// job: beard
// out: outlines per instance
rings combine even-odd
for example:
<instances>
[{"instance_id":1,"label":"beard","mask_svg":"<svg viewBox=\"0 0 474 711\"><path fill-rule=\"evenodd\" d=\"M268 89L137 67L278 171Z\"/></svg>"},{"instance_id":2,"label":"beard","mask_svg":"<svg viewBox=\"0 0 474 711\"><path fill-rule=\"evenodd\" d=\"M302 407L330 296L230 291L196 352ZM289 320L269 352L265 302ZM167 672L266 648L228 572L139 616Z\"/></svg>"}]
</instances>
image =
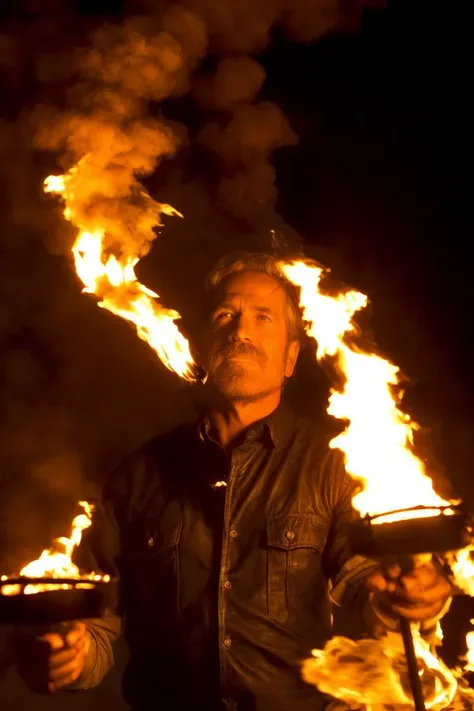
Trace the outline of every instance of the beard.
<instances>
[{"instance_id":1,"label":"beard","mask_svg":"<svg viewBox=\"0 0 474 711\"><path fill-rule=\"evenodd\" d=\"M211 357L209 366L209 382L223 396L230 399L244 399L249 400L258 399L272 390L265 381L264 368L267 358L261 351L251 344L243 343L229 345L219 350ZM233 360L238 356L246 357L241 360Z\"/></svg>"},{"instance_id":2,"label":"beard","mask_svg":"<svg viewBox=\"0 0 474 711\"><path fill-rule=\"evenodd\" d=\"M210 387L220 396L229 401L236 400L251 402L258 400L281 388L282 383L273 377L269 379L268 358L262 351L252 344L248 343L233 343L221 348L211 355L208 373Z\"/></svg>"}]
</instances>

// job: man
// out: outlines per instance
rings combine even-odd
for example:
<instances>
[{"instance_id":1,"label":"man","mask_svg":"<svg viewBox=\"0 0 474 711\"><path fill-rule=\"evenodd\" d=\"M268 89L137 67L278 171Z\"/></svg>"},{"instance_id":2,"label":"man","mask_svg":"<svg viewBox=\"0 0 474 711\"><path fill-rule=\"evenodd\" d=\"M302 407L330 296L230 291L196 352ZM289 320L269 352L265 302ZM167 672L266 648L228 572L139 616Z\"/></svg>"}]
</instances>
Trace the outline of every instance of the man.
<instances>
[{"instance_id":1,"label":"man","mask_svg":"<svg viewBox=\"0 0 474 711\"><path fill-rule=\"evenodd\" d=\"M162 708L171 711L233 709L237 711L313 711L324 705L320 694L300 679L300 662L331 636L331 601L344 612L344 622L353 635L376 632L381 626L396 627L397 615L419 621L427 634L449 603L450 586L433 563L403 576L397 564L383 570L371 561L351 557L345 532L355 485L343 470L340 453L328 448L326 438L311 425L297 418L281 400L285 380L293 375L299 351L299 312L293 289L285 282L270 256L242 254L220 263L209 278L206 329L200 347L212 404L198 426L186 425L149 443L125 461L105 489L103 510L99 508L89 539L98 565L107 570L112 559L120 572L122 583L120 610L124 617L130 660L124 676L124 694L134 711ZM32 688L54 690L91 687L98 684L113 662L112 643L119 631L119 617L74 624L65 638L50 633L40 639L48 652L42 667L36 654L37 644L17 645L18 668Z\"/></svg>"}]
</instances>

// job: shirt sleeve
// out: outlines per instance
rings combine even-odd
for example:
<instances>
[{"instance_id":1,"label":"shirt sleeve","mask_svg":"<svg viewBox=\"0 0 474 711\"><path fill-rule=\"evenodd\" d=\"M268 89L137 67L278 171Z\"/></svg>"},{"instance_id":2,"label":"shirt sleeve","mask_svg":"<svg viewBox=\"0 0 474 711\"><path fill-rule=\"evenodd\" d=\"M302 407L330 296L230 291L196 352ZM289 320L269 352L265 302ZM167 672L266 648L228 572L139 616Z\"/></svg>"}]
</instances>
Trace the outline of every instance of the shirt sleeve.
<instances>
[{"instance_id":1,"label":"shirt sleeve","mask_svg":"<svg viewBox=\"0 0 474 711\"><path fill-rule=\"evenodd\" d=\"M72 691L79 690L84 690L92 688L99 684L114 664L114 654L113 645L120 633L121 627L121 618L117 615L109 614L99 619L89 619L84 621L90 638L90 644L81 675L76 681L67 688Z\"/></svg>"},{"instance_id":2,"label":"shirt sleeve","mask_svg":"<svg viewBox=\"0 0 474 711\"><path fill-rule=\"evenodd\" d=\"M357 483L346 474L341 454L336 451L331 451L325 463L327 480L331 482L331 520L328 537L323 556L323 563L326 575L330 581L330 598L333 605L333 623L334 633L356 638L375 632L370 607L369 592L365 585L366 578L378 566L377 562L352 553L348 533L348 524L354 514L352 499L357 490Z\"/></svg>"}]
</instances>

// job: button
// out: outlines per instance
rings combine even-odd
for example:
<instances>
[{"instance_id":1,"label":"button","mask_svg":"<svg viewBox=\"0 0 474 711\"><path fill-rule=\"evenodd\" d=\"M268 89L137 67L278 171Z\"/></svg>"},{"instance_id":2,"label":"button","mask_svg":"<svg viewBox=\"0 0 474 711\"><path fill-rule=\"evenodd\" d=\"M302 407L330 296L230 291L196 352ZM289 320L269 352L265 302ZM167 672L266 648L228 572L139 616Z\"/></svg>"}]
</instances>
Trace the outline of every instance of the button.
<instances>
[{"instance_id":1,"label":"button","mask_svg":"<svg viewBox=\"0 0 474 711\"><path fill-rule=\"evenodd\" d=\"M148 547L150 547L150 548L154 546L154 538L150 536L147 542Z\"/></svg>"},{"instance_id":2,"label":"button","mask_svg":"<svg viewBox=\"0 0 474 711\"><path fill-rule=\"evenodd\" d=\"M295 534L293 531L289 530L288 530L285 535L288 540L290 541L294 539L295 538Z\"/></svg>"},{"instance_id":3,"label":"button","mask_svg":"<svg viewBox=\"0 0 474 711\"><path fill-rule=\"evenodd\" d=\"M226 580L224 584L224 588L228 590L232 588L232 583L228 580Z\"/></svg>"},{"instance_id":4,"label":"button","mask_svg":"<svg viewBox=\"0 0 474 711\"><path fill-rule=\"evenodd\" d=\"M229 534L231 538L236 538L238 536L238 532L234 529L232 529Z\"/></svg>"},{"instance_id":5,"label":"button","mask_svg":"<svg viewBox=\"0 0 474 711\"><path fill-rule=\"evenodd\" d=\"M232 641L230 637L226 637L223 642L224 647L229 648L231 647Z\"/></svg>"}]
</instances>

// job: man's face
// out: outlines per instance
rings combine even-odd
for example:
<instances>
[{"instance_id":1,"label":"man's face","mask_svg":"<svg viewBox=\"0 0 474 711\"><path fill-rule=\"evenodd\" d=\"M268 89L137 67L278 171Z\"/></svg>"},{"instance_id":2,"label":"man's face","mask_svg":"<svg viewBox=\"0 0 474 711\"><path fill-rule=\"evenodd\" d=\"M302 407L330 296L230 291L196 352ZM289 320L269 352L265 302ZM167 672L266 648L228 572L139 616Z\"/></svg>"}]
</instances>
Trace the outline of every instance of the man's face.
<instances>
[{"instance_id":1,"label":"man's face","mask_svg":"<svg viewBox=\"0 0 474 711\"><path fill-rule=\"evenodd\" d=\"M207 337L205 365L209 381L228 400L256 400L282 388L284 378L292 376L299 349L298 341L289 342L287 321L288 313L287 295L277 280L265 274L254 272L243 272L227 278L222 285L216 307L211 315Z\"/></svg>"}]
</instances>

